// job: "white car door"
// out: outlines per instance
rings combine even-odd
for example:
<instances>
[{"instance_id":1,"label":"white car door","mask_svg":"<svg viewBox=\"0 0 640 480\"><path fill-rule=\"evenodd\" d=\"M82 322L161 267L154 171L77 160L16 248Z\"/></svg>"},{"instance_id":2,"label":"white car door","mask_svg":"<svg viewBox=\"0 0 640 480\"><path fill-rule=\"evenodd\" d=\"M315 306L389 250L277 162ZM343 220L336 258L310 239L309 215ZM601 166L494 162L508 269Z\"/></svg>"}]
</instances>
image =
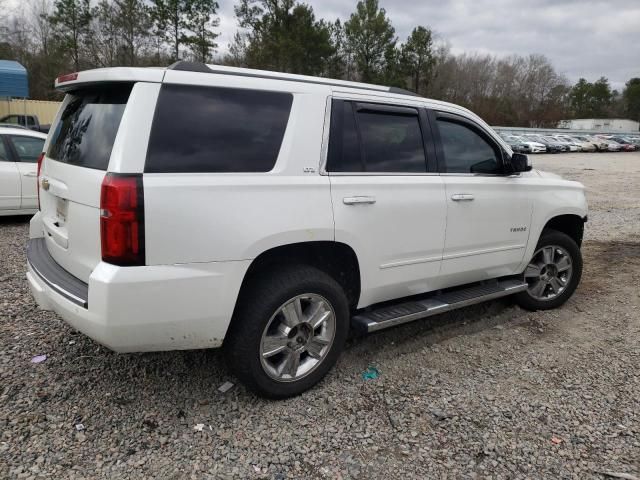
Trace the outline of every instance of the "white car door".
<instances>
[{"instance_id":1,"label":"white car door","mask_svg":"<svg viewBox=\"0 0 640 480\"><path fill-rule=\"evenodd\" d=\"M482 127L465 117L446 113L434 112L430 115L434 129L440 171L445 184L447 208L446 236L441 273L441 279L448 287L487 279L516 274L524 255L527 244L533 208L533 202L525 180L518 175L505 174L502 148Z\"/></svg>"},{"instance_id":2,"label":"white car door","mask_svg":"<svg viewBox=\"0 0 640 480\"><path fill-rule=\"evenodd\" d=\"M18 169L10 154L8 142L3 135L0 135L0 211L12 210L16 210L20 208L21 189L20 176Z\"/></svg>"},{"instance_id":3,"label":"white car door","mask_svg":"<svg viewBox=\"0 0 640 480\"><path fill-rule=\"evenodd\" d=\"M45 139L38 137L18 135L7 136L12 144L17 160L16 165L20 175L21 189L21 204L19 208L24 209L37 209L38 205L37 196L37 161L39 156L43 149Z\"/></svg>"},{"instance_id":4,"label":"white car door","mask_svg":"<svg viewBox=\"0 0 640 480\"><path fill-rule=\"evenodd\" d=\"M446 211L443 182L435 170L435 154L426 122L426 111L413 107L367 103L333 99L327 168L330 177L336 241L352 246L359 261L362 285L359 307L383 301L436 289L443 248Z\"/></svg>"}]
</instances>

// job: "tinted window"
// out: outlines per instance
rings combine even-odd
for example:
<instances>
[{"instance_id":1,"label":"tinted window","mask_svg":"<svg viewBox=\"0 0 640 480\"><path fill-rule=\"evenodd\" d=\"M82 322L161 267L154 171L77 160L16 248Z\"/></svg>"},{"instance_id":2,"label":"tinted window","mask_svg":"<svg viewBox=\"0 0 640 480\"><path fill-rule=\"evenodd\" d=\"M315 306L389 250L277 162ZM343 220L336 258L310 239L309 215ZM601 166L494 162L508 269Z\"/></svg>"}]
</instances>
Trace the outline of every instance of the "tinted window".
<instances>
[{"instance_id":1,"label":"tinted window","mask_svg":"<svg viewBox=\"0 0 640 480\"><path fill-rule=\"evenodd\" d=\"M162 87L152 130L145 172L266 172L271 170L275 165L286 128L293 98L289 93L178 85L166 85Z\"/></svg>"},{"instance_id":2,"label":"tinted window","mask_svg":"<svg viewBox=\"0 0 640 480\"><path fill-rule=\"evenodd\" d=\"M344 110L342 114L342 121L339 121L335 109L332 118L332 129L330 139L327 170L335 172L358 172L364 170L371 172L417 173L426 172L426 159L418 115L404 115L391 112L377 111L373 109L354 112L354 105L350 102L344 102Z\"/></svg>"},{"instance_id":3,"label":"tinted window","mask_svg":"<svg viewBox=\"0 0 640 480\"><path fill-rule=\"evenodd\" d=\"M62 162L95 169L106 170L119 126L132 86L111 85L100 88L75 92L69 95L70 99L63 112L60 119L53 128L52 139L47 154L50 158Z\"/></svg>"},{"instance_id":4,"label":"tinted window","mask_svg":"<svg viewBox=\"0 0 640 480\"><path fill-rule=\"evenodd\" d=\"M0 135L0 161L10 161L9 156L4 144L3 139Z\"/></svg>"},{"instance_id":5,"label":"tinted window","mask_svg":"<svg viewBox=\"0 0 640 480\"><path fill-rule=\"evenodd\" d=\"M367 171L374 172L426 172L426 161L419 122L418 114L408 116L373 112L358 112L358 122L364 147L365 163Z\"/></svg>"},{"instance_id":6,"label":"tinted window","mask_svg":"<svg viewBox=\"0 0 640 480\"><path fill-rule=\"evenodd\" d=\"M363 166L357 132L354 111L350 102L334 102L334 106L332 111L331 134L329 146L327 170L331 172L359 172L363 170Z\"/></svg>"},{"instance_id":7,"label":"tinted window","mask_svg":"<svg viewBox=\"0 0 640 480\"><path fill-rule=\"evenodd\" d=\"M441 119L437 120L441 139L447 173L501 173L501 164L498 150L474 130L462 124Z\"/></svg>"},{"instance_id":8,"label":"tinted window","mask_svg":"<svg viewBox=\"0 0 640 480\"><path fill-rule=\"evenodd\" d=\"M12 136L11 139L19 160L22 162L36 162L41 153L42 153L45 140L40 138L21 136Z\"/></svg>"}]
</instances>

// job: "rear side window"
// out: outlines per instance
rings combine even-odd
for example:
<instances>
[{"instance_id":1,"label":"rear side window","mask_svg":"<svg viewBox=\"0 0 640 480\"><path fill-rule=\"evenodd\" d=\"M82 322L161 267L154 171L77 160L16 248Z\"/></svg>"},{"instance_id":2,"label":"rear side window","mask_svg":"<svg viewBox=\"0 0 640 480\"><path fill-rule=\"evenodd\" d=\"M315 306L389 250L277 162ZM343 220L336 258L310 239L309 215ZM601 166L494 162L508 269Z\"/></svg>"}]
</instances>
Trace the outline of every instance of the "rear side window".
<instances>
[{"instance_id":1,"label":"rear side window","mask_svg":"<svg viewBox=\"0 0 640 480\"><path fill-rule=\"evenodd\" d=\"M413 108L381 106L338 101L334 101L332 115L327 168L328 172L350 172L355 173L365 171L375 173L426 173L426 159L421 128L417 110Z\"/></svg>"},{"instance_id":2,"label":"rear side window","mask_svg":"<svg viewBox=\"0 0 640 480\"><path fill-rule=\"evenodd\" d=\"M38 158L42 152L45 140L40 138L21 136L10 136L11 140L19 160L22 162L37 162Z\"/></svg>"},{"instance_id":3,"label":"rear side window","mask_svg":"<svg viewBox=\"0 0 640 480\"><path fill-rule=\"evenodd\" d=\"M53 130L52 138L47 153L48 157L58 161L88 168L103 170L107 169L111 152L124 110L132 88L131 84L118 84L83 90L69 94L70 99Z\"/></svg>"},{"instance_id":4,"label":"rear side window","mask_svg":"<svg viewBox=\"0 0 640 480\"><path fill-rule=\"evenodd\" d=\"M278 156L288 121L293 98L291 93L212 87L202 87L166 84L161 89L152 130L145 172L209 172L213 173L244 172L267 172L273 169Z\"/></svg>"}]
</instances>

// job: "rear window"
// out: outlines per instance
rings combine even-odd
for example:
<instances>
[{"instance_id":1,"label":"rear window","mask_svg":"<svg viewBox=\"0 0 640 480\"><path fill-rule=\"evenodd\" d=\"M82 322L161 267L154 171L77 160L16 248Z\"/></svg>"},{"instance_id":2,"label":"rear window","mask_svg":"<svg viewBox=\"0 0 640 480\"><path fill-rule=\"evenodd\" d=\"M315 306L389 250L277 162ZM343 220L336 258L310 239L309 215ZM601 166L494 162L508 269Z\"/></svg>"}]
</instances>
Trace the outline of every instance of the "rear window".
<instances>
[{"instance_id":1,"label":"rear window","mask_svg":"<svg viewBox=\"0 0 640 480\"><path fill-rule=\"evenodd\" d=\"M63 112L59 121L54 127L51 141L47 154L49 158L66 163L94 169L107 170L110 155L125 107L132 88L131 84L123 85L102 86L98 89L89 89L77 91L68 95L70 99Z\"/></svg>"},{"instance_id":2,"label":"rear window","mask_svg":"<svg viewBox=\"0 0 640 480\"><path fill-rule=\"evenodd\" d=\"M273 169L278 156L290 113L293 97L290 93L227 88L175 85L167 84L162 87L152 129L145 171L154 173L163 172L267 172Z\"/></svg>"}]
</instances>

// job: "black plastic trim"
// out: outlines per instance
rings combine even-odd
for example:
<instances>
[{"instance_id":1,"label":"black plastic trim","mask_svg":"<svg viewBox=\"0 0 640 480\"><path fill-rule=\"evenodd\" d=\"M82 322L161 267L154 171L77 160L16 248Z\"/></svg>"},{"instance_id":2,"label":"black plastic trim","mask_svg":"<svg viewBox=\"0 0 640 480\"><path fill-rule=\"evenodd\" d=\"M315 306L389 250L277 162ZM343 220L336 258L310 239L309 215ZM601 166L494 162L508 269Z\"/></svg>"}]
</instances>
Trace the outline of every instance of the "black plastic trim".
<instances>
[{"instance_id":1,"label":"black plastic trim","mask_svg":"<svg viewBox=\"0 0 640 480\"><path fill-rule=\"evenodd\" d=\"M59 294L71 302L84 308L88 308L88 285L61 267L53 258L50 254L46 246L46 240L43 238L28 239L26 250L27 260L31 267L38 277L44 281L47 285Z\"/></svg>"},{"instance_id":2,"label":"black plastic trim","mask_svg":"<svg viewBox=\"0 0 640 480\"><path fill-rule=\"evenodd\" d=\"M418 107L409 107L386 104L363 102L354 102L357 112L369 112L405 116L418 116Z\"/></svg>"},{"instance_id":3,"label":"black plastic trim","mask_svg":"<svg viewBox=\"0 0 640 480\"><path fill-rule=\"evenodd\" d=\"M404 95L413 96L423 98L425 98L421 95L415 92L405 89L397 87L391 86L393 87L389 87L389 93L399 94Z\"/></svg>"}]
</instances>

